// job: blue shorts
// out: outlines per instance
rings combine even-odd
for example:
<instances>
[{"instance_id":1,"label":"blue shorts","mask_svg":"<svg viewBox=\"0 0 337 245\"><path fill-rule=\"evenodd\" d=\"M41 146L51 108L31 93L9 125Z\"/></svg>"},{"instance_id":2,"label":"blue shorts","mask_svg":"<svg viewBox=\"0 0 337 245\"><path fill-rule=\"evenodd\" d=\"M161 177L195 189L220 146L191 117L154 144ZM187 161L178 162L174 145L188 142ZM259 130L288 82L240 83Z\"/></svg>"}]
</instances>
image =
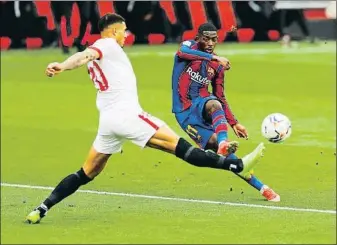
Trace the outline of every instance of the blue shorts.
<instances>
[{"instance_id":1,"label":"blue shorts","mask_svg":"<svg viewBox=\"0 0 337 245\"><path fill-rule=\"evenodd\" d=\"M204 98L200 97L193 100L192 102L192 106L186 110L182 112L175 114L176 119L181 127L190 137L192 139L198 144L200 148L205 149L206 146L209 140L214 133L213 126L209 123L207 123L203 117L203 113L205 104L210 100L219 100L214 96L210 96Z\"/></svg>"}]
</instances>

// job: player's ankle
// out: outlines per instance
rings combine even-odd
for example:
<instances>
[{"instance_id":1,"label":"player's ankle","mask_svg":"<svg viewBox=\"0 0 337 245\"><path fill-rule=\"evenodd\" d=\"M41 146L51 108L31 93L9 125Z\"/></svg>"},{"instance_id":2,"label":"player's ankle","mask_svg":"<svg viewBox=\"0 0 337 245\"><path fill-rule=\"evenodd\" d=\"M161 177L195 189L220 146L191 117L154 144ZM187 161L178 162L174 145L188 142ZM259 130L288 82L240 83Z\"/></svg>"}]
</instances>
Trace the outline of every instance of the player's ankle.
<instances>
[{"instance_id":1,"label":"player's ankle","mask_svg":"<svg viewBox=\"0 0 337 245\"><path fill-rule=\"evenodd\" d=\"M268 186L264 184L260 190L261 195L265 190L269 188Z\"/></svg>"},{"instance_id":2,"label":"player's ankle","mask_svg":"<svg viewBox=\"0 0 337 245\"><path fill-rule=\"evenodd\" d=\"M49 209L43 202L42 204L35 209L39 210L40 214L40 217L44 217L47 213Z\"/></svg>"},{"instance_id":3,"label":"player's ankle","mask_svg":"<svg viewBox=\"0 0 337 245\"><path fill-rule=\"evenodd\" d=\"M227 139L225 139L221 141L217 144L220 146L224 145L223 144L227 145L229 142L229 140Z\"/></svg>"}]
</instances>

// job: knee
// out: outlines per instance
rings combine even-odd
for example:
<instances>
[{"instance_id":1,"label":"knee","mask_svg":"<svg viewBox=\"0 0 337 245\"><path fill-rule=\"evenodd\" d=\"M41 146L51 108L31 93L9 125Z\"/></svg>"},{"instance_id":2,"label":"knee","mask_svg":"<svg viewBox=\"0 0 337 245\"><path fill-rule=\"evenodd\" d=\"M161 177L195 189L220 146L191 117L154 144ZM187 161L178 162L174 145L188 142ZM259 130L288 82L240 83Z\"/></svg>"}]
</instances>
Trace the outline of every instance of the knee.
<instances>
[{"instance_id":1,"label":"knee","mask_svg":"<svg viewBox=\"0 0 337 245\"><path fill-rule=\"evenodd\" d=\"M93 179L97 176L98 176L100 172L99 169L100 169L98 164L92 163L90 163L86 162L83 166L83 168L82 166L84 172L86 176L92 179Z\"/></svg>"},{"instance_id":2,"label":"knee","mask_svg":"<svg viewBox=\"0 0 337 245\"><path fill-rule=\"evenodd\" d=\"M180 137L177 135L172 136L170 139L170 143L172 144L176 144L174 145L178 144Z\"/></svg>"},{"instance_id":3,"label":"knee","mask_svg":"<svg viewBox=\"0 0 337 245\"><path fill-rule=\"evenodd\" d=\"M83 170L86 175L87 176L92 179L99 175L104 168L107 162L110 155L103 155L102 153L102 156L97 157L93 159L89 159L85 162L83 166Z\"/></svg>"},{"instance_id":4,"label":"knee","mask_svg":"<svg viewBox=\"0 0 337 245\"><path fill-rule=\"evenodd\" d=\"M216 134L213 134L212 136L207 143L206 148L205 146L205 150L212 150L216 152L217 152L218 148L217 138Z\"/></svg>"},{"instance_id":5,"label":"knee","mask_svg":"<svg viewBox=\"0 0 337 245\"><path fill-rule=\"evenodd\" d=\"M176 148L178 144L180 138L178 137L180 136L175 136L173 137L172 137L167 141L163 144L165 144L164 149L165 147L168 151L169 152L173 154L174 153L175 153Z\"/></svg>"},{"instance_id":6,"label":"knee","mask_svg":"<svg viewBox=\"0 0 337 245\"><path fill-rule=\"evenodd\" d=\"M213 112L217 110L221 110L222 108L222 106L220 102L216 100L211 100L206 103L206 107L205 108L208 115L212 114Z\"/></svg>"},{"instance_id":7,"label":"knee","mask_svg":"<svg viewBox=\"0 0 337 245\"><path fill-rule=\"evenodd\" d=\"M173 135L169 137L166 135L157 135L153 137L152 137L147 144L147 146L153 148L161 150L169 153L174 154L176 150L176 146L178 145L179 140L179 136ZM164 137L159 137L161 136L166 136Z\"/></svg>"}]
</instances>

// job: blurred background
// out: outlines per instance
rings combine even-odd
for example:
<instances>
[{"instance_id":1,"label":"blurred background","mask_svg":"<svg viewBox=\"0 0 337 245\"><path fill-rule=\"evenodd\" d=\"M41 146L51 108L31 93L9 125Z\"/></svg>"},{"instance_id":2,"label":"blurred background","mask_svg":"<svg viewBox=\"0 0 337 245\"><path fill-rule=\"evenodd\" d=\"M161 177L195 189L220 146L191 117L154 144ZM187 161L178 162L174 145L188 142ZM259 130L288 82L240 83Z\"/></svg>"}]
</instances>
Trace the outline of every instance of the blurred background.
<instances>
[{"instance_id":1,"label":"blurred background","mask_svg":"<svg viewBox=\"0 0 337 245\"><path fill-rule=\"evenodd\" d=\"M2 50L22 48L61 47L66 54L70 46L80 50L98 38L97 22L99 17L109 12L116 12L125 17L130 33L127 39L127 45L140 44L151 44L174 43L187 39L193 38L198 25L207 21L211 22L218 28L221 42L282 41L282 44L288 45L291 40L305 40L309 42L314 42L320 39L336 39L337 34L336 21L336 1L217 1L93 1L0 1L1 25L0 33ZM232 26L236 26L239 30L233 34L229 32Z\"/></svg>"}]
</instances>

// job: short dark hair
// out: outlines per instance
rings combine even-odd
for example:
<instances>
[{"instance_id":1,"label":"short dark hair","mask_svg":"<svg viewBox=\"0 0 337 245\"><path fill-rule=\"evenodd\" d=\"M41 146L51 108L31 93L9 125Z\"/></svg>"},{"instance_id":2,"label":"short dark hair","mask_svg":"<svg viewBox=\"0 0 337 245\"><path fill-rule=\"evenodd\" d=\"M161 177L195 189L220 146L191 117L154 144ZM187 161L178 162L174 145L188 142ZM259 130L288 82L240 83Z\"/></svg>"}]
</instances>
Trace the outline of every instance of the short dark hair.
<instances>
[{"instance_id":1,"label":"short dark hair","mask_svg":"<svg viewBox=\"0 0 337 245\"><path fill-rule=\"evenodd\" d=\"M110 25L117 23L120 23L125 22L125 19L121 16L115 13L108 13L100 18L98 22L98 28L100 32L101 32Z\"/></svg>"},{"instance_id":2,"label":"short dark hair","mask_svg":"<svg viewBox=\"0 0 337 245\"><path fill-rule=\"evenodd\" d=\"M218 31L216 27L211 23L205 23L201 25L200 25L198 29L198 33L199 35L203 35L204 32L207 31L205 32L209 31L212 32L216 31L214 32Z\"/></svg>"}]
</instances>

